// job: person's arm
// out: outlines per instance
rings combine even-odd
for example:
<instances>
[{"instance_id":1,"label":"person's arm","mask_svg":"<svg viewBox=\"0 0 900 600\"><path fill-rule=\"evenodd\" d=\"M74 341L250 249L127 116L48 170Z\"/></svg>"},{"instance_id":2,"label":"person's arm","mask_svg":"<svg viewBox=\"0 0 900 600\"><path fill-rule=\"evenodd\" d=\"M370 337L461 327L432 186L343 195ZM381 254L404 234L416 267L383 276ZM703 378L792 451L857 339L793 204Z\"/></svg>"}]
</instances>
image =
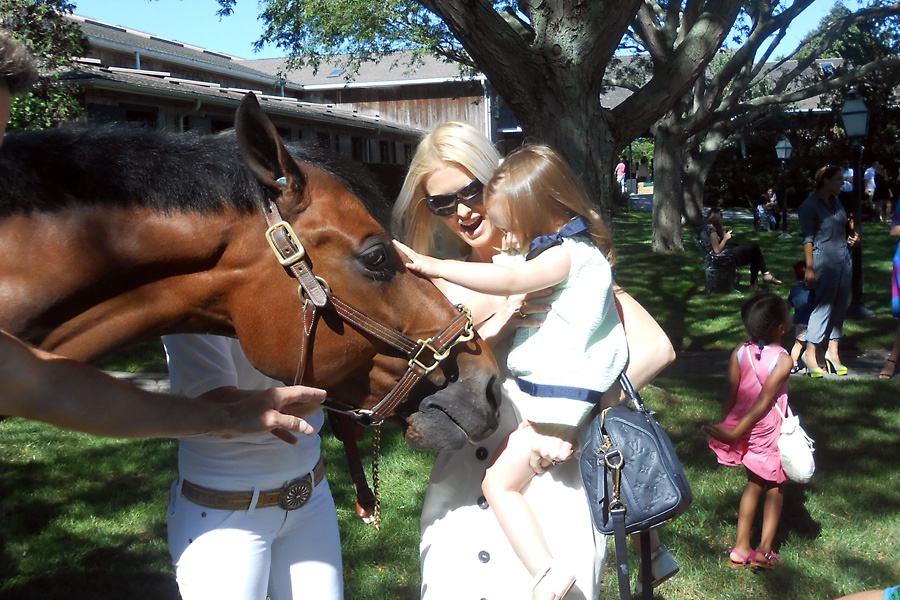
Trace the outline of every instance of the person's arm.
<instances>
[{"instance_id":1,"label":"person's arm","mask_svg":"<svg viewBox=\"0 0 900 600\"><path fill-rule=\"evenodd\" d=\"M798 218L801 230L805 265L804 285L808 289L814 289L816 277L814 266L813 248L816 232L816 224L815 207L813 203L805 201L798 210Z\"/></svg>"},{"instance_id":2,"label":"person's arm","mask_svg":"<svg viewBox=\"0 0 900 600\"><path fill-rule=\"evenodd\" d=\"M312 434L312 428L301 418L289 413L308 404L319 405L325 398L325 391L301 386L268 390L247 395L240 402L224 405L168 394L147 392L120 381L92 367L30 348L6 333L0 333L0 414L43 421L60 428L79 431L95 435L126 438L147 437L175 437L208 433L230 435L265 432L279 428Z\"/></svg>"},{"instance_id":3,"label":"person's arm","mask_svg":"<svg viewBox=\"0 0 900 600\"><path fill-rule=\"evenodd\" d=\"M815 287L816 275L814 267L813 246L813 242L808 242L803 244L804 257L805 263L804 284L807 289L812 289Z\"/></svg>"},{"instance_id":4,"label":"person's arm","mask_svg":"<svg viewBox=\"0 0 900 600\"><path fill-rule=\"evenodd\" d=\"M709 236L711 244L715 254L719 254L723 251L726 246L727 242L731 237L732 233L731 230L726 230L723 237L720 241L720 239L717 232L712 231Z\"/></svg>"},{"instance_id":5,"label":"person's arm","mask_svg":"<svg viewBox=\"0 0 900 600\"><path fill-rule=\"evenodd\" d=\"M787 381L793 362L787 354L781 354L778 358L776 365L764 384L757 399L749 410L731 430L717 426L710 427L707 431L712 436L724 441L733 441L738 439L751 429L771 408L776 399L778 391ZM749 355L746 360L753 360Z\"/></svg>"},{"instance_id":6,"label":"person's arm","mask_svg":"<svg viewBox=\"0 0 900 600\"><path fill-rule=\"evenodd\" d=\"M408 257L406 267L429 278L440 278L479 292L497 295L526 294L557 285L568 277L571 266L571 261L568 251L561 246L555 246L546 250L533 259L514 266L437 259L419 254L394 239L395 246Z\"/></svg>"},{"instance_id":7,"label":"person's arm","mask_svg":"<svg viewBox=\"0 0 900 600\"><path fill-rule=\"evenodd\" d=\"M629 351L629 359L625 372L635 389L640 390L675 360L676 356L674 348L668 336L649 312L619 286L614 284L614 296L624 328ZM600 404L605 407L627 401L628 397L617 381L603 396Z\"/></svg>"}]
</instances>

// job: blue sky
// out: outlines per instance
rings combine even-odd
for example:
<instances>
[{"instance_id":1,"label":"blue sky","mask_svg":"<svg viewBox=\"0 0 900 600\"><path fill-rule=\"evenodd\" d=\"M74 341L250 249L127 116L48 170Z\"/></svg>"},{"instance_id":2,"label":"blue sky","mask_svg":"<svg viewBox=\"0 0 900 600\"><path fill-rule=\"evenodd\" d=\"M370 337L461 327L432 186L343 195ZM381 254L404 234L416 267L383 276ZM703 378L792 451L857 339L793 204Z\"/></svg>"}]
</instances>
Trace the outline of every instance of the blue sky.
<instances>
[{"instance_id":1,"label":"blue sky","mask_svg":"<svg viewBox=\"0 0 900 600\"><path fill-rule=\"evenodd\" d=\"M76 7L75 13L82 16L152 34L243 58L269 58L282 56L283 52L274 47L269 47L258 53L254 53L252 45L262 33L262 22L258 20L260 11L256 0L237 0L234 15L220 19L216 14L219 4L214 0L74 0ZM793 24L778 52L786 52L794 48L808 32L816 27L821 19L834 4L834 0L816 0Z\"/></svg>"},{"instance_id":2,"label":"blue sky","mask_svg":"<svg viewBox=\"0 0 900 600\"><path fill-rule=\"evenodd\" d=\"M255 0L237 0L233 15L220 19L215 13L220 7L215 0L75 0L75 14L109 24L122 26L143 32L243 58L272 58L285 54L272 46L257 53L253 51L253 43L262 35L263 25L258 19L260 11Z\"/></svg>"}]
</instances>

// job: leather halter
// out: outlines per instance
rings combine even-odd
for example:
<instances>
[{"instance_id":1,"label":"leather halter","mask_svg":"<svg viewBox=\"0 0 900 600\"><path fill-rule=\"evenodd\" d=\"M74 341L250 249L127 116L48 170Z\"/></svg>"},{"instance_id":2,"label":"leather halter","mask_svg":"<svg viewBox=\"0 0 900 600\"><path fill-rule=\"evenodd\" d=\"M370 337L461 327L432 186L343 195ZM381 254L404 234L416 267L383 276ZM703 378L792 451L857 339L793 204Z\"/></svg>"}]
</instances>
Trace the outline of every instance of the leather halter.
<instances>
[{"instance_id":1,"label":"leather halter","mask_svg":"<svg viewBox=\"0 0 900 600\"><path fill-rule=\"evenodd\" d=\"M318 315L318 309L332 310L344 321L358 330L384 342L404 353L408 358L408 369L391 391L373 409L364 409L329 398L323 404L324 408L350 417L362 425L379 424L403 402L420 379L438 367L455 345L470 341L474 336L473 320L468 308L458 304L459 314L436 336L423 340L413 340L401 332L371 318L333 294L324 279L315 276L306 258L305 250L289 223L283 219L276 204L269 200L263 208L268 227L265 235L278 260L300 283L299 293L304 302L303 324L305 341L302 347L295 383L301 382Z\"/></svg>"}]
</instances>

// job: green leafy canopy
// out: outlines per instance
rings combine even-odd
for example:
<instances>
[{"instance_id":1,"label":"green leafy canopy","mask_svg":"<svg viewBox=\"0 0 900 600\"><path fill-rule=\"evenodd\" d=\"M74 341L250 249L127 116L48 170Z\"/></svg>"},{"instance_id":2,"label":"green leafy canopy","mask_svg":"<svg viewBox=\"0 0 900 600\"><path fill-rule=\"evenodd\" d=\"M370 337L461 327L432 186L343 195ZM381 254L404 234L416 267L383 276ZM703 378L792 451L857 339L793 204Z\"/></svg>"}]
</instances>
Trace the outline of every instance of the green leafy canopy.
<instances>
[{"instance_id":1,"label":"green leafy canopy","mask_svg":"<svg viewBox=\"0 0 900 600\"><path fill-rule=\"evenodd\" d=\"M316 71L323 60L338 59L338 63L347 68L346 78L350 78L364 62L381 60L384 56L399 51L411 51L412 64L423 55L432 54L470 66L474 66L458 39L452 34L443 21L419 2L408 0L263 0L259 3L266 30L255 44L258 49L269 43L283 49L288 57L287 70L310 65ZM237 0L218 0L221 7L218 13L221 17L230 15ZM495 2L497 10L508 9L515 5L514 1Z\"/></svg>"},{"instance_id":2,"label":"green leafy canopy","mask_svg":"<svg viewBox=\"0 0 900 600\"><path fill-rule=\"evenodd\" d=\"M13 98L9 130L43 129L80 116L82 110L75 96L76 90L71 86L63 84L63 77L73 64L75 59L84 55L89 45L75 22L65 20L64 15L73 13L75 4L66 0L0 0L0 27L8 30L32 52L38 61L40 77L32 92Z\"/></svg>"}]
</instances>

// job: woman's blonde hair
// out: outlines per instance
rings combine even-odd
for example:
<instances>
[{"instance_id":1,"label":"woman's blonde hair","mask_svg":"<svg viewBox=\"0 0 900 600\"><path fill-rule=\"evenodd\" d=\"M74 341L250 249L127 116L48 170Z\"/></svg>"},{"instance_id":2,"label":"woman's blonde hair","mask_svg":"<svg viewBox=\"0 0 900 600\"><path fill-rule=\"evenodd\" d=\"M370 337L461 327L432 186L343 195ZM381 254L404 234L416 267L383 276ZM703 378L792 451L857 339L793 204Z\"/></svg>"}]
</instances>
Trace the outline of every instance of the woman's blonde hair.
<instances>
[{"instance_id":1,"label":"woman's blonde hair","mask_svg":"<svg viewBox=\"0 0 900 600\"><path fill-rule=\"evenodd\" d=\"M444 229L422 200L425 196L425 179L437 170L451 166L460 167L485 184L490 179L500 162L500 154L488 139L471 125L460 121L451 121L440 125L422 139L414 155L399 196L392 211L392 228L395 234L417 252L445 255L459 255L461 251L467 251L455 236L450 240L437 238Z\"/></svg>"},{"instance_id":2,"label":"woman's blonde hair","mask_svg":"<svg viewBox=\"0 0 900 600\"><path fill-rule=\"evenodd\" d=\"M556 232L562 223L579 216L588 221L592 242L606 253L611 266L615 261L611 233L591 203L578 177L561 155L546 145L526 145L508 155L486 186L484 193L485 206L499 210L508 217L510 229L525 243L541 235L548 235Z\"/></svg>"}]
</instances>

